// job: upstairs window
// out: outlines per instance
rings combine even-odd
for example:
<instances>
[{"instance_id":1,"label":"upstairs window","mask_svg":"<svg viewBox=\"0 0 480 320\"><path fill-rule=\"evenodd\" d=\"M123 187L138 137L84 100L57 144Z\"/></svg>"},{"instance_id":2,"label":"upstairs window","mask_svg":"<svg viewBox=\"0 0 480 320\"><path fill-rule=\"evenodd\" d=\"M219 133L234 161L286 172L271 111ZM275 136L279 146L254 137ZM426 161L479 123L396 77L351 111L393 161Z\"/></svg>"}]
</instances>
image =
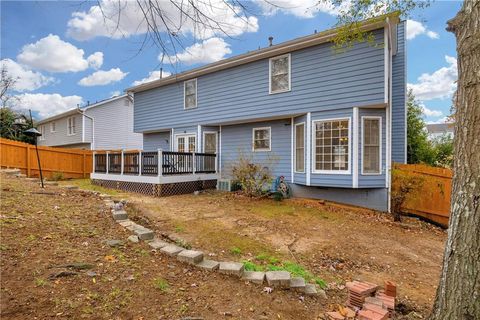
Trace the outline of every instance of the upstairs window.
<instances>
[{"instance_id":1,"label":"upstairs window","mask_svg":"<svg viewBox=\"0 0 480 320\"><path fill-rule=\"evenodd\" d=\"M46 140L45 133L46 129L45 131L45 125L40 125L42 126L38 126L40 127L38 128L41 135L39 138L39 140Z\"/></svg>"},{"instance_id":2,"label":"upstairs window","mask_svg":"<svg viewBox=\"0 0 480 320\"><path fill-rule=\"evenodd\" d=\"M197 106L197 79L193 79L184 82L184 109L189 109L198 107Z\"/></svg>"},{"instance_id":3,"label":"upstairs window","mask_svg":"<svg viewBox=\"0 0 480 320\"><path fill-rule=\"evenodd\" d=\"M314 150L315 160L314 171L318 173L349 173L349 119L334 119L336 120L318 121L314 122L315 137L314 138Z\"/></svg>"},{"instance_id":4,"label":"upstairs window","mask_svg":"<svg viewBox=\"0 0 480 320\"><path fill-rule=\"evenodd\" d=\"M270 89L270 94L283 92L290 91L290 83L291 78L290 74L291 69L290 62L290 54L285 55L273 58L270 59L270 64L269 68L270 72Z\"/></svg>"},{"instance_id":5,"label":"upstairs window","mask_svg":"<svg viewBox=\"0 0 480 320\"><path fill-rule=\"evenodd\" d=\"M362 146L362 174L381 174L381 117L362 117L362 133L363 137Z\"/></svg>"},{"instance_id":6,"label":"upstairs window","mask_svg":"<svg viewBox=\"0 0 480 320\"><path fill-rule=\"evenodd\" d=\"M56 124L54 121L50 123L50 130L52 133L56 132Z\"/></svg>"},{"instance_id":7,"label":"upstairs window","mask_svg":"<svg viewBox=\"0 0 480 320\"><path fill-rule=\"evenodd\" d=\"M74 117L69 117L67 120L68 131L68 135L75 135L76 133L76 118Z\"/></svg>"},{"instance_id":8,"label":"upstairs window","mask_svg":"<svg viewBox=\"0 0 480 320\"><path fill-rule=\"evenodd\" d=\"M271 128L269 127L266 127L262 128L254 128L253 131L253 151L270 151L271 149Z\"/></svg>"}]
</instances>

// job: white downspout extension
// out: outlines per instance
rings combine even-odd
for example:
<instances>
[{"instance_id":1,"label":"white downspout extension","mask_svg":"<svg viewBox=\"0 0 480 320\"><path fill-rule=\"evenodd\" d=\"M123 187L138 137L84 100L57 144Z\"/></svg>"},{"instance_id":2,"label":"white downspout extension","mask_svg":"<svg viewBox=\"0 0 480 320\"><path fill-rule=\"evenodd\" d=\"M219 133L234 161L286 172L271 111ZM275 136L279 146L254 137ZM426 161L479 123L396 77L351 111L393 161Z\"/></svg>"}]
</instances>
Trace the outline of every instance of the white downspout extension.
<instances>
[{"instance_id":1,"label":"white downspout extension","mask_svg":"<svg viewBox=\"0 0 480 320\"><path fill-rule=\"evenodd\" d=\"M352 168L352 187L354 188L358 188L358 181L359 177L358 172L359 172L358 168L359 160L359 108L354 106L353 111L353 142L352 140L353 146L353 153L352 160L353 158Z\"/></svg>"},{"instance_id":2,"label":"white downspout extension","mask_svg":"<svg viewBox=\"0 0 480 320\"><path fill-rule=\"evenodd\" d=\"M309 111L307 114L307 123L306 150L307 157L306 162L306 185L309 186L311 185L311 164L313 155L312 150L312 131L311 127L312 127L311 117L311 113Z\"/></svg>"}]
</instances>

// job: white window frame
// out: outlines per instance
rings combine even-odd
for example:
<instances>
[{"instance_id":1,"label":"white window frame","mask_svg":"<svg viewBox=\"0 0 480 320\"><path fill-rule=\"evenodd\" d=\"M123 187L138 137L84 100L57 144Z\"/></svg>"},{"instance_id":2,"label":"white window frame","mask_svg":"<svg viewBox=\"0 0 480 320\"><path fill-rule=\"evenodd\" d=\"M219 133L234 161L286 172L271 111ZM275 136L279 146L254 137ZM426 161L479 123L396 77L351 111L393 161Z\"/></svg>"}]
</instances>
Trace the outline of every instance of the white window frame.
<instances>
[{"instance_id":1,"label":"white window frame","mask_svg":"<svg viewBox=\"0 0 480 320\"><path fill-rule=\"evenodd\" d=\"M46 131L46 129L45 125L41 125L40 127L39 125L39 131L41 134L41 136L39 136L39 140L41 141L45 141L46 139L45 135Z\"/></svg>"},{"instance_id":2,"label":"white window frame","mask_svg":"<svg viewBox=\"0 0 480 320\"><path fill-rule=\"evenodd\" d=\"M272 142L271 127L257 127L252 129L252 152L270 152L271 150L272 145L271 144ZM259 131L257 130L268 130L269 132L269 148L264 148L256 149L255 146L255 131Z\"/></svg>"},{"instance_id":3,"label":"white window frame","mask_svg":"<svg viewBox=\"0 0 480 320\"><path fill-rule=\"evenodd\" d=\"M202 152L205 153L205 144L206 138L205 140L206 134L215 134L216 147L215 154L218 154L218 132L214 131L204 131L203 133L203 137L202 141L203 143L202 148Z\"/></svg>"},{"instance_id":4,"label":"white window frame","mask_svg":"<svg viewBox=\"0 0 480 320\"><path fill-rule=\"evenodd\" d=\"M361 152L361 175L382 175L382 143L383 145L382 136L382 117L380 116L362 116L361 119L361 148L360 146ZM366 119L372 119L379 120L379 171L374 173L368 173L364 172L364 120Z\"/></svg>"},{"instance_id":5,"label":"white window frame","mask_svg":"<svg viewBox=\"0 0 480 320\"><path fill-rule=\"evenodd\" d=\"M196 150L198 143L198 138L196 133L187 133L189 132L185 133L174 134L174 152L179 152L178 149L178 139L183 137L184 139L185 137L185 141L184 143L188 145L188 138L191 137L195 137L195 150L189 152L196 152ZM185 150L184 152L186 152Z\"/></svg>"},{"instance_id":6,"label":"white window frame","mask_svg":"<svg viewBox=\"0 0 480 320\"><path fill-rule=\"evenodd\" d=\"M349 175L351 174L352 160L351 148L352 140L352 124L351 117L342 117L338 118L320 119L312 120L311 132L312 148L310 158L312 164L311 173L318 174L328 174ZM348 120L348 150L347 148L348 154L348 170L316 170L316 158L315 160L316 154L316 123L320 122L339 121Z\"/></svg>"},{"instance_id":7,"label":"white window frame","mask_svg":"<svg viewBox=\"0 0 480 320\"><path fill-rule=\"evenodd\" d=\"M191 79L184 81L184 96L183 100L184 104L184 110L196 109L198 105L198 87L197 78L193 78L195 79ZM191 82L194 81L195 83L195 106L193 107L186 107L186 86L187 82Z\"/></svg>"},{"instance_id":8,"label":"white window frame","mask_svg":"<svg viewBox=\"0 0 480 320\"><path fill-rule=\"evenodd\" d=\"M51 133L55 133L56 131L56 122L54 121L53 120L50 124L50 131Z\"/></svg>"},{"instance_id":9,"label":"white window frame","mask_svg":"<svg viewBox=\"0 0 480 320\"><path fill-rule=\"evenodd\" d=\"M75 126L71 126L70 125L70 121L73 119L75 119L75 116L72 116L67 118L67 136L71 136L76 135L77 130L76 129L76 119L75 122ZM72 133L71 134L70 129L71 127L74 128L74 132Z\"/></svg>"},{"instance_id":10,"label":"white window frame","mask_svg":"<svg viewBox=\"0 0 480 320\"><path fill-rule=\"evenodd\" d=\"M287 92L291 91L291 54L289 53L287 54L286 54L270 58L269 61L269 75L268 73L269 79L269 94L275 94L280 93ZM288 57L288 89L275 91L272 91L272 61L281 58L285 58L283 57Z\"/></svg>"},{"instance_id":11,"label":"white window frame","mask_svg":"<svg viewBox=\"0 0 480 320\"><path fill-rule=\"evenodd\" d=\"M294 173L305 173L306 171L306 124L305 122L302 122L295 124L294 129ZM304 155L304 161L303 165L304 169L303 171L297 171L297 162L296 164L297 159L296 154L297 156L297 145L296 132L297 126L301 126L299 125L303 125L304 131L303 129L304 149L303 151Z\"/></svg>"}]
</instances>

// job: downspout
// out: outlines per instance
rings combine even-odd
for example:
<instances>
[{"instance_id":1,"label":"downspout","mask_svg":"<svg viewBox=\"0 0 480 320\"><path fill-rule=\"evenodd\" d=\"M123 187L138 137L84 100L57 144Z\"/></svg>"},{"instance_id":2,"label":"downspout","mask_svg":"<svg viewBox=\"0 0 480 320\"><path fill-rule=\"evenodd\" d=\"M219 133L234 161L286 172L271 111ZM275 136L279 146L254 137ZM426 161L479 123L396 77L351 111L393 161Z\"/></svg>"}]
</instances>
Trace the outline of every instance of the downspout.
<instances>
[{"instance_id":1,"label":"downspout","mask_svg":"<svg viewBox=\"0 0 480 320\"><path fill-rule=\"evenodd\" d=\"M388 102L387 107L389 112L388 113L388 140L387 142L389 146L388 150L389 150L387 167L388 169L387 173L388 181L388 196L387 211L391 213L391 198L392 176L392 172L391 168L392 164L392 142L391 144L392 138L392 92L391 88L392 84L392 38L391 34L390 21L388 16L386 20L387 24L386 25L388 29L387 36L388 34L388 80L387 84L388 96Z\"/></svg>"},{"instance_id":2,"label":"downspout","mask_svg":"<svg viewBox=\"0 0 480 320\"><path fill-rule=\"evenodd\" d=\"M83 116L91 120L92 122L92 135L91 150L95 150L95 139L94 122L94 118L90 116L89 116L83 111L78 107L77 106L77 111ZM82 131L83 133L85 128L83 126Z\"/></svg>"}]
</instances>

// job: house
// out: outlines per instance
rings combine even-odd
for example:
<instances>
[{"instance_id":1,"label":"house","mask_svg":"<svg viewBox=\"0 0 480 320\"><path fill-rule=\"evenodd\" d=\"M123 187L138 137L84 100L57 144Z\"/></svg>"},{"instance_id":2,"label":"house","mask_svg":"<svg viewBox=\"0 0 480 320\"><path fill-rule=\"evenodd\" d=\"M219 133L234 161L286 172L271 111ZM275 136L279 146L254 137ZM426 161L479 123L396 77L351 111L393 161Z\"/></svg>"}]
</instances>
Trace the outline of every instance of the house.
<instances>
[{"instance_id":1,"label":"house","mask_svg":"<svg viewBox=\"0 0 480 320\"><path fill-rule=\"evenodd\" d=\"M38 140L38 145L70 148L93 149L99 150L112 149L142 149L143 143L143 139L142 134L133 132L133 99L126 94L101 101L81 109L77 108L42 120L37 123L38 129L42 135Z\"/></svg>"},{"instance_id":2,"label":"house","mask_svg":"<svg viewBox=\"0 0 480 320\"><path fill-rule=\"evenodd\" d=\"M454 136L454 123L441 123L439 124L427 124L426 127L428 134L428 139L433 140L444 137L453 138Z\"/></svg>"},{"instance_id":3,"label":"house","mask_svg":"<svg viewBox=\"0 0 480 320\"><path fill-rule=\"evenodd\" d=\"M406 163L406 65L405 22L392 15L362 23L362 27L374 35L375 43L364 42L355 44L344 52L336 52L332 40L338 29L325 31L250 52L127 89L134 97L134 131L143 134L144 153L131 154L122 161L118 155L99 155L92 178L96 183L142 192L152 192L157 195L187 192L210 185L218 179L232 178L232 168L241 155L269 167L275 176L284 176L296 197L318 198L385 211L389 209L390 171L393 162Z\"/></svg>"}]
</instances>

